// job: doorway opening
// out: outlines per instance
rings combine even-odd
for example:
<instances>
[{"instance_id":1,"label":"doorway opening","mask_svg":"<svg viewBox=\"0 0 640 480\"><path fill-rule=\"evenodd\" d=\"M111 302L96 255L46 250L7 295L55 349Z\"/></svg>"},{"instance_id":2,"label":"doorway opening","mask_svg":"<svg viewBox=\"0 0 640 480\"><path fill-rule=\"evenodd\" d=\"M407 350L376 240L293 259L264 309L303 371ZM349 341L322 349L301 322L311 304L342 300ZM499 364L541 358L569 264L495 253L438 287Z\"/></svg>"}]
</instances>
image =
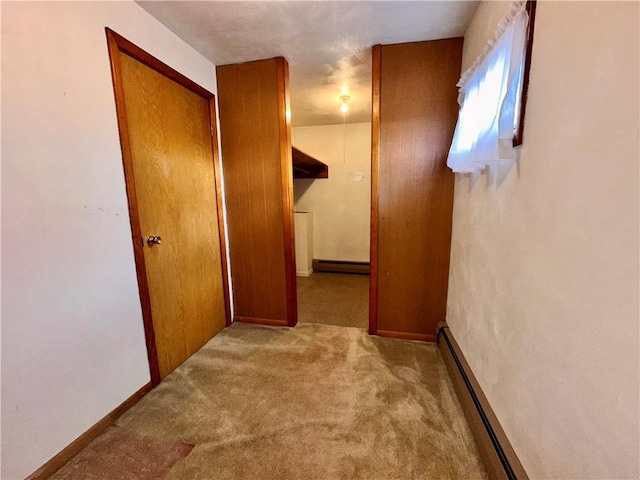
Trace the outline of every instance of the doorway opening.
<instances>
[{"instance_id":1,"label":"doorway opening","mask_svg":"<svg viewBox=\"0 0 640 480\"><path fill-rule=\"evenodd\" d=\"M294 183L294 209L298 319L299 323L313 323L367 329L369 324L369 280L371 199L371 56L369 51L360 56L341 63L340 71L333 71L326 76L300 75L293 77L290 85ZM332 110L327 110L327 98L331 98L334 103ZM309 166L315 160L327 168Z\"/></svg>"}]
</instances>

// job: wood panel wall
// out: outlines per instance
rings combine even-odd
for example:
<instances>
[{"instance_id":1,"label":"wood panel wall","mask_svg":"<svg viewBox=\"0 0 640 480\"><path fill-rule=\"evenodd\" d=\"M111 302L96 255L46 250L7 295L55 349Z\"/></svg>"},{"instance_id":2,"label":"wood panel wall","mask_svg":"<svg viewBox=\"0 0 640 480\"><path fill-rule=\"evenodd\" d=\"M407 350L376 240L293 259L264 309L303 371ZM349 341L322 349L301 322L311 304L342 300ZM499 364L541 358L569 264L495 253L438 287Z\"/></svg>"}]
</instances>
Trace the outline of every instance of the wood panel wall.
<instances>
[{"instance_id":1,"label":"wood panel wall","mask_svg":"<svg viewBox=\"0 0 640 480\"><path fill-rule=\"evenodd\" d=\"M460 76L463 38L443 40L376 46L373 51L372 192L372 232L370 333L401 338L435 341L437 322L445 320L449 267L454 176L445 164L456 124L458 108L456 84Z\"/></svg>"},{"instance_id":2,"label":"wood panel wall","mask_svg":"<svg viewBox=\"0 0 640 480\"><path fill-rule=\"evenodd\" d=\"M217 67L217 77L222 155L225 189L234 311L234 320L272 325L295 325L297 320L294 235L293 230L293 186L288 85L288 65L284 58L277 58Z\"/></svg>"}]
</instances>

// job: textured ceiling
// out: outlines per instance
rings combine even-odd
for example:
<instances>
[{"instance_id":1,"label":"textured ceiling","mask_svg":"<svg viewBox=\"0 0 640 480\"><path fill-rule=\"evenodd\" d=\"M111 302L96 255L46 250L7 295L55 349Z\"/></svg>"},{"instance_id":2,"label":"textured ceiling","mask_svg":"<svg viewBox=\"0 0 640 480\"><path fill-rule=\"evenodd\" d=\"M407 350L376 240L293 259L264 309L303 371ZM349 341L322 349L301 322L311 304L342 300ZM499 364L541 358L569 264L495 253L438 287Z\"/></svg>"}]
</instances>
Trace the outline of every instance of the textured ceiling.
<instances>
[{"instance_id":1,"label":"textured ceiling","mask_svg":"<svg viewBox=\"0 0 640 480\"><path fill-rule=\"evenodd\" d=\"M266 2L238 1L227 2L217 1L139 1L138 4L216 65L220 65L283 56L288 60L290 67L290 87L292 122L293 126L337 124L344 122L340 108L343 85L348 87L350 111L346 114L346 123L371 121L371 45L449 38L463 35L477 7L479 2L451 1L393 2L349 1L270 1Z\"/></svg>"}]
</instances>

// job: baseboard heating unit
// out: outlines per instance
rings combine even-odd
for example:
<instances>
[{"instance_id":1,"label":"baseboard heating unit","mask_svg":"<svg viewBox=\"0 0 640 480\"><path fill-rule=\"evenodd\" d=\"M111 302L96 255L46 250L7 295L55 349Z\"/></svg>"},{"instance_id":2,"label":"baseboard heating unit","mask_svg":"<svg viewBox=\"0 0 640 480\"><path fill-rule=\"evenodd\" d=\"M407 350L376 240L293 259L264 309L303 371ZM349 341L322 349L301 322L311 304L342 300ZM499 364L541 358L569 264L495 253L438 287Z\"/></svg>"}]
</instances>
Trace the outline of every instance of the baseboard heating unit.
<instances>
[{"instance_id":1,"label":"baseboard heating unit","mask_svg":"<svg viewBox=\"0 0 640 480\"><path fill-rule=\"evenodd\" d=\"M437 327L437 343L453 383L488 474L490 479L528 480L528 477L480 386L446 323L442 322Z\"/></svg>"},{"instance_id":2,"label":"baseboard heating unit","mask_svg":"<svg viewBox=\"0 0 640 480\"><path fill-rule=\"evenodd\" d=\"M314 272L339 273L344 273L369 275L370 270L370 266L369 262L342 261L332 260L313 259L312 265Z\"/></svg>"}]
</instances>

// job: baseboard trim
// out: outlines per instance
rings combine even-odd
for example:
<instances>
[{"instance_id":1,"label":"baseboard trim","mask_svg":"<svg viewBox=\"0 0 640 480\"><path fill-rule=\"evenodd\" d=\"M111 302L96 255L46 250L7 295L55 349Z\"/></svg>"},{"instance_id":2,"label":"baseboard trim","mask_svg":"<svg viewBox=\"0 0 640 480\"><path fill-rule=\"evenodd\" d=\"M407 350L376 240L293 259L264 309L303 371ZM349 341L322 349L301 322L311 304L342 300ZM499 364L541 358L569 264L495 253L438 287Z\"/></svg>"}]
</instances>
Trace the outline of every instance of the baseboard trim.
<instances>
[{"instance_id":1,"label":"baseboard trim","mask_svg":"<svg viewBox=\"0 0 640 480\"><path fill-rule=\"evenodd\" d=\"M269 319L254 317L238 316L234 316L234 322L247 323L264 325L269 326L289 326L286 320L274 319Z\"/></svg>"},{"instance_id":2,"label":"baseboard trim","mask_svg":"<svg viewBox=\"0 0 640 480\"><path fill-rule=\"evenodd\" d=\"M299 277L310 277L313 273L314 272L313 268L312 268L307 271L296 271L296 276Z\"/></svg>"},{"instance_id":3,"label":"baseboard trim","mask_svg":"<svg viewBox=\"0 0 640 480\"><path fill-rule=\"evenodd\" d=\"M28 477L26 480L44 480L50 477L73 458L76 454L103 432L153 388L152 382L148 382L113 410L82 434Z\"/></svg>"},{"instance_id":4,"label":"baseboard trim","mask_svg":"<svg viewBox=\"0 0 640 480\"><path fill-rule=\"evenodd\" d=\"M460 348L446 323L442 322L438 325L437 334L437 343L451 378L485 466L491 479L528 480L527 475L489 403L474 375Z\"/></svg>"},{"instance_id":5,"label":"baseboard trim","mask_svg":"<svg viewBox=\"0 0 640 480\"><path fill-rule=\"evenodd\" d=\"M424 334L414 333L400 332L384 330L378 330L375 334L379 336L400 339L408 340L412 340L435 343L436 339L436 336L432 334Z\"/></svg>"}]
</instances>

